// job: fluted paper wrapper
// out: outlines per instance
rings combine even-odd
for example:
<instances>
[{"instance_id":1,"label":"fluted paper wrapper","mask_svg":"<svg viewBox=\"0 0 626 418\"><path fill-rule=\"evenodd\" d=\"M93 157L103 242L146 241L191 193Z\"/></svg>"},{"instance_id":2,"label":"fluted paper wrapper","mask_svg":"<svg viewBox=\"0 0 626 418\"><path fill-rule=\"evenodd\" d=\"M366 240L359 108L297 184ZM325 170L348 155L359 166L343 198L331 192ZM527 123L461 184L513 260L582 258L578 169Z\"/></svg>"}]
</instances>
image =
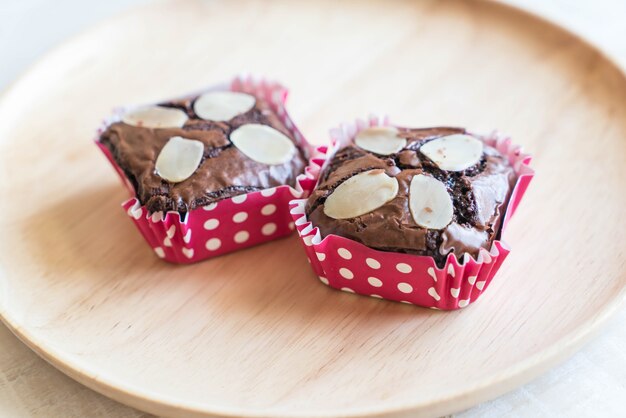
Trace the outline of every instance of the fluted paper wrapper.
<instances>
[{"instance_id":1,"label":"fluted paper wrapper","mask_svg":"<svg viewBox=\"0 0 626 418\"><path fill-rule=\"evenodd\" d=\"M183 217L177 212L158 212L150 215L147 209L134 197L124 202L121 206L158 257L174 263L191 263L283 237L291 233L294 227L289 211L289 200L307 197L318 179L312 175L308 168L297 177L295 187L285 185L240 195L213 203L190 211ZM309 156L315 153L290 118L285 108L285 104L288 91L280 84L250 77L237 77L229 84L216 86L191 95L197 95L209 91L228 90L249 93L266 100L295 138L299 147ZM119 109L112 117L104 121L98 132L96 143L116 170L131 196L137 196L134 188L107 148L99 142L98 138L108 125L120 120L122 114L130 109Z\"/></svg>"},{"instance_id":2,"label":"fluted paper wrapper","mask_svg":"<svg viewBox=\"0 0 626 418\"><path fill-rule=\"evenodd\" d=\"M438 268L433 257L375 250L355 241L335 235L328 235L323 240L317 227L307 220L305 210L306 198L290 201L291 212L295 225L313 269L321 282L333 288L348 292L436 309L451 310L465 307L477 300L487 288L510 250L502 240L495 240L489 251L483 248L475 258L466 253L460 263L454 255L448 255L444 268ZM478 135L486 144L495 148L509 159L517 175L517 181L512 190L504 217L500 237L517 208L534 174L529 165L531 158L514 145L508 137L495 133L487 135ZM308 170L314 177L318 177L326 162L330 160L336 151L351 142L359 131L367 127L390 125L386 118L373 117L366 121L361 120L343 125L331 131L332 146L318 148L318 157L313 160Z\"/></svg>"}]
</instances>

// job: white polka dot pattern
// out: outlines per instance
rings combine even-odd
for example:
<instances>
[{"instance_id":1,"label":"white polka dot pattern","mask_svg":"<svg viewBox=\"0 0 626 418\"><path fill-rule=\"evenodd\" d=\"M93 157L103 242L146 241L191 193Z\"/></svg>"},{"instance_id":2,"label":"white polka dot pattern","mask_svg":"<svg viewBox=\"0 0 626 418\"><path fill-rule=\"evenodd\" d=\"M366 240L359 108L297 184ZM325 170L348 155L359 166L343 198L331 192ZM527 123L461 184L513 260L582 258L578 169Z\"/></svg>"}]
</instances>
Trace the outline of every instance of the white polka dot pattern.
<instances>
[{"instance_id":1,"label":"white polka dot pattern","mask_svg":"<svg viewBox=\"0 0 626 418\"><path fill-rule=\"evenodd\" d=\"M202 248L210 253L223 253L232 250L232 246L247 246L252 244L254 239L257 243L261 238L264 240L275 237L279 234L284 235L287 231L295 229L294 221L290 220L284 221L284 215L278 211L278 205L275 203L279 197L290 199L294 197L288 187L269 189L251 194L237 196L233 199L221 201L217 204L206 205L201 209L208 214L202 225L203 234L211 234L204 238ZM192 244L192 228L183 228L181 233L186 233L181 237L185 244ZM186 250L180 249L181 255L187 259L191 249ZM173 246L172 239L166 238L163 246ZM251 204L257 206L256 210L248 209ZM168 234L173 236L174 230L169 229ZM223 214L230 212L229 218L225 218ZM198 255L196 250L193 256L194 258ZM246 229L241 229L242 225L246 225Z\"/></svg>"},{"instance_id":2,"label":"white polka dot pattern","mask_svg":"<svg viewBox=\"0 0 626 418\"><path fill-rule=\"evenodd\" d=\"M141 217L143 212L141 208L138 208L138 209L134 206L132 206L127 209L127 214L131 217L136 220L139 220Z\"/></svg>"},{"instance_id":3,"label":"white polka dot pattern","mask_svg":"<svg viewBox=\"0 0 626 418\"><path fill-rule=\"evenodd\" d=\"M450 276L455 277L455 270L453 265L449 263L447 271Z\"/></svg>"},{"instance_id":4,"label":"white polka dot pattern","mask_svg":"<svg viewBox=\"0 0 626 418\"><path fill-rule=\"evenodd\" d=\"M171 215L166 216L167 221L161 216L152 216L147 218L157 228L160 222L167 222L168 226L164 230L161 244L153 248L158 258L163 258L176 262L195 261L205 258L214 254L218 255L241 247L255 244L276 236L285 234L290 230L289 225L293 225L293 221L284 217L279 211L276 203L269 203L280 197L290 199L292 195L288 187L274 189L270 196L262 196L260 192L254 197L239 198L240 203L236 203L227 199L216 204L207 205L192 214L197 215L191 222L188 218L185 223L176 222L172 223ZM136 213L143 214L143 209L139 207L130 211L134 217ZM254 211L248 208L254 204ZM245 225L245 229L240 228Z\"/></svg>"},{"instance_id":5,"label":"white polka dot pattern","mask_svg":"<svg viewBox=\"0 0 626 418\"><path fill-rule=\"evenodd\" d=\"M397 286L398 290L402 292L403 293L410 293L413 291L413 287L409 284L404 282L400 282Z\"/></svg>"},{"instance_id":6,"label":"white polka dot pattern","mask_svg":"<svg viewBox=\"0 0 626 418\"><path fill-rule=\"evenodd\" d=\"M348 288L355 293L443 310L458 309L468 305L474 299L473 292L480 292L486 287L487 281L481 279L480 266L473 260L469 262L467 267L447 264L441 269L433 266L431 258L394 253L382 254L378 251L367 248L358 243L344 239L333 241L333 235L322 240L313 240L313 236L317 233L316 229L308 227L306 222L296 222L304 233L302 238L307 246L306 248L312 268L327 281L329 286L336 289ZM295 220L300 219L294 215Z\"/></svg>"},{"instance_id":7,"label":"white polka dot pattern","mask_svg":"<svg viewBox=\"0 0 626 418\"><path fill-rule=\"evenodd\" d=\"M243 243L247 241L248 240L250 236L249 232L245 231L238 231L234 236L234 241L237 243Z\"/></svg>"},{"instance_id":8,"label":"white polka dot pattern","mask_svg":"<svg viewBox=\"0 0 626 418\"><path fill-rule=\"evenodd\" d=\"M432 287L428 289L428 294L437 301L439 301L441 298L434 287Z\"/></svg>"},{"instance_id":9,"label":"white polka dot pattern","mask_svg":"<svg viewBox=\"0 0 626 418\"><path fill-rule=\"evenodd\" d=\"M208 230L212 230L216 229L219 225L219 220L214 218L210 219L208 219L204 224L204 229Z\"/></svg>"},{"instance_id":10,"label":"white polka dot pattern","mask_svg":"<svg viewBox=\"0 0 626 418\"><path fill-rule=\"evenodd\" d=\"M444 310L459 309L470 303L470 281L474 284L473 288L477 292L483 290L487 282L476 278L481 278L479 270L469 270L465 274L463 266L454 265L451 269L447 264L442 270L432 266L432 259L404 254L382 254L354 242L342 239L340 245L331 245L332 236L320 241L312 240L317 231L313 228L307 229L307 223L299 223L305 236L301 238L307 245L306 249L312 268L332 287L340 290L347 288L359 294ZM441 282L445 277L447 285L440 285L436 282Z\"/></svg>"},{"instance_id":11,"label":"white polka dot pattern","mask_svg":"<svg viewBox=\"0 0 626 418\"><path fill-rule=\"evenodd\" d=\"M238 204L240 204L246 201L247 197L247 194L241 194L243 195L238 195L231 198L232 202Z\"/></svg>"},{"instance_id":12,"label":"white polka dot pattern","mask_svg":"<svg viewBox=\"0 0 626 418\"><path fill-rule=\"evenodd\" d=\"M381 280L375 277L368 277L368 279L367 280L370 285L374 287L381 287L383 284Z\"/></svg>"},{"instance_id":13,"label":"white polka dot pattern","mask_svg":"<svg viewBox=\"0 0 626 418\"><path fill-rule=\"evenodd\" d=\"M352 254L347 249L343 248L339 248L337 251L338 255L342 258L346 260L350 260L352 258Z\"/></svg>"},{"instance_id":14,"label":"white polka dot pattern","mask_svg":"<svg viewBox=\"0 0 626 418\"><path fill-rule=\"evenodd\" d=\"M350 280L354 278L354 275L351 270L350 270L346 268L341 268L339 271L339 273L343 278L348 279Z\"/></svg>"},{"instance_id":15,"label":"white polka dot pattern","mask_svg":"<svg viewBox=\"0 0 626 418\"><path fill-rule=\"evenodd\" d=\"M237 212L233 217L233 222L237 223L241 223L246 221L248 217L248 214L245 212Z\"/></svg>"},{"instance_id":16,"label":"white polka dot pattern","mask_svg":"<svg viewBox=\"0 0 626 418\"><path fill-rule=\"evenodd\" d=\"M277 229L277 227L275 223L268 223L264 225L261 230L262 234L267 236L271 235L275 233Z\"/></svg>"},{"instance_id":17,"label":"white polka dot pattern","mask_svg":"<svg viewBox=\"0 0 626 418\"><path fill-rule=\"evenodd\" d=\"M375 259L371 258L366 258L366 263L370 268L375 269L380 269L381 267L381 266L380 262Z\"/></svg>"},{"instance_id":18,"label":"white polka dot pattern","mask_svg":"<svg viewBox=\"0 0 626 418\"><path fill-rule=\"evenodd\" d=\"M276 205L272 204L267 204L269 205L265 205L261 210L261 214L267 216L271 215L276 212Z\"/></svg>"},{"instance_id":19,"label":"white polka dot pattern","mask_svg":"<svg viewBox=\"0 0 626 418\"><path fill-rule=\"evenodd\" d=\"M412 271L412 267L409 265L405 263L397 263L396 266L397 271L407 274L411 272Z\"/></svg>"},{"instance_id":20,"label":"white polka dot pattern","mask_svg":"<svg viewBox=\"0 0 626 418\"><path fill-rule=\"evenodd\" d=\"M206 242L206 246L207 250L212 251L214 251L220 248L221 244L221 240L218 238L211 238Z\"/></svg>"},{"instance_id":21,"label":"white polka dot pattern","mask_svg":"<svg viewBox=\"0 0 626 418\"><path fill-rule=\"evenodd\" d=\"M430 277L436 282L437 280L437 276L433 267L428 267L427 272Z\"/></svg>"}]
</instances>

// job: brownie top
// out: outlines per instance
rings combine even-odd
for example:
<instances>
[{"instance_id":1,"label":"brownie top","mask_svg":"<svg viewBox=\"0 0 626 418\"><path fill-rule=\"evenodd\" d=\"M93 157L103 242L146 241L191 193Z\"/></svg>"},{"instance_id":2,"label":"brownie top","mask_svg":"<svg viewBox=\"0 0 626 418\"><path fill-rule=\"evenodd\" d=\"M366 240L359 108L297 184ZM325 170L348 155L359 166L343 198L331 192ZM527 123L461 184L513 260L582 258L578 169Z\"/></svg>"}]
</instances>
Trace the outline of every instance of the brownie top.
<instances>
[{"instance_id":1,"label":"brownie top","mask_svg":"<svg viewBox=\"0 0 626 418\"><path fill-rule=\"evenodd\" d=\"M201 96L165 102L122 117L121 121L109 125L98 140L107 148L134 188L138 199L151 213L161 211L175 211L183 213L219 200L254 191L285 185L295 186L297 175L302 173L306 164L305 151L299 148L293 132L285 126L268 102L258 97L235 93L241 97L221 97L219 92L206 94L208 100L199 108ZM264 153L277 150L272 141L276 141L283 152L278 160L269 158ZM233 141L233 135L238 135L239 142ZM241 98L246 99L242 108ZM264 138L266 142L255 142ZM224 94L233 96L229 91ZM264 144L259 150L258 144Z\"/></svg>"},{"instance_id":2,"label":"brownie top","mask_svg":"<svg viewBox=\"0 0 626 418\"><path fill-rule=\"evenodd\" d=\"M353 142L338 150L322 171L317 187L309 198L305 208L308 218L320 231L322 237L334 234L360 242L369 247L381 250L431 256L439 266L444 265L448 254L453 253L459 260L466 252L475 257L481 248L489 249L498 235L509 196L517 176L507 158L461 128L437 127L421 129L395 128L394 138L379 137L373 142L365 140L358 145ZM436 140L428 148L423 146Z\"/></svg>"}]
</instances>

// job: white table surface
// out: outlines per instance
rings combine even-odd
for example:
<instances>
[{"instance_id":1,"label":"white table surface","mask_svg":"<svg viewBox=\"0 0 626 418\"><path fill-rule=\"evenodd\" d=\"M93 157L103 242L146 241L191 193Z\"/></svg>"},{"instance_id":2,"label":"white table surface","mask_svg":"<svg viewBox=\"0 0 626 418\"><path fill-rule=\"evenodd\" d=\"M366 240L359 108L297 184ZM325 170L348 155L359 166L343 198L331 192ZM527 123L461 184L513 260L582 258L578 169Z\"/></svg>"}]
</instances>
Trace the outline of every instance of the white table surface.
<instances>
[{"instance_id":1,"label":"white table surface","mask_svg":"<svg viewBox=\"0 0 626 418\"><path fill-rule=\"evenodd\" d=\"M455 416L463 418L519 417L528 418L626 417L626 310L622 310L596 338L566 362L528 384L495 400L477 406ZM100 395L73 381L38 357L12 335L4 326L0 324L0 417L105 417L118 418L150 416ZM99 21L148 0L117 0L97 1L63 0L0 0L0 89L3 89L42 54L68 37ZM581 35L602 49L620 65L626 69L626 0L506 0L511 3L539 13Z\"/></svg>"}]
</instances>

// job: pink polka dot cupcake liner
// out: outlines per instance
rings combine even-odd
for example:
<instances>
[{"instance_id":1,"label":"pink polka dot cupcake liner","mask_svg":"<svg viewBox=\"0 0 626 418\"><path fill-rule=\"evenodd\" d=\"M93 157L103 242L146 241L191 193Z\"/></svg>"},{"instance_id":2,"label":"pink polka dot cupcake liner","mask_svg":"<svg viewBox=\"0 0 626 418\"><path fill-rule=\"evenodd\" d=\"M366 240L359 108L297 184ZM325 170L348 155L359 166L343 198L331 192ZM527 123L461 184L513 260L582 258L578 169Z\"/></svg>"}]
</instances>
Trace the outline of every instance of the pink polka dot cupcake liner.
<instances>
[{"instance_id":1,"label":"pink polka dot cupcake liner","mask_svg":"<svg viewBox=\"0 0 626 418\"><path fill-rule=\"evenodd\" d=\"M158 257L172 263L192 263L287 236L295 229L289 211L289 201L295 198L304 198L311 192L317 180L315 174L318 170L308 167L298 176L294 187L284 185L227 198L190 211L183 217L177 212L157 212L152 214L134 197L124 202L122 207ZM285 125L293 134L298 146L311 156L310 166L315 166L318 151L313 150L290 118L285 108L288 91L280 84L250 77L237 77L228 85L219 85L193 95L215 90L228 90L252 94L265 99L269 103ZM96 139L96 143L115 169L124 184L132 196L136 195L134 188L107 148ZM98 137L110 123L120 120L121 116L127 109L119 109L113 116L104 122L98 132Z\"/></svg>"},{"instance_id":2,"label":"pink polka dot cupcake liner","mask_svg":"<svg viewBox=\"0 0 626 418\"><path fill-rule=\"evenodd\" d=\"M490 250L482 249L476 258L466 253L459 262L453 254L449 255L443 268L439 268L432 257L376 250L344 237L332 235L322 238L318 228L308 220L305 211L306 199L297 199L290 202L290 212L312 268L323 284L342 291L443 310L453 310L465 307L477 300L487 288L510 251L509 246L499 239L494 241ZM523 153L520 147L513 144L510 138L494 132L488 135L478 135L486 144L495 148L509 159L518 177L511 194L500 235L502 235L511 217L515 212L534 174L529 165L532 157ZM368 121L358 120L353 123L343 124L338 128L331 130L331 146L318 148L318 158L312 160L310 170L317 177L327 161L333 156L336 151L351 142L359 131L368 127L390 125L386 117L371 117Z\"/></svg>"}]
</instances>

